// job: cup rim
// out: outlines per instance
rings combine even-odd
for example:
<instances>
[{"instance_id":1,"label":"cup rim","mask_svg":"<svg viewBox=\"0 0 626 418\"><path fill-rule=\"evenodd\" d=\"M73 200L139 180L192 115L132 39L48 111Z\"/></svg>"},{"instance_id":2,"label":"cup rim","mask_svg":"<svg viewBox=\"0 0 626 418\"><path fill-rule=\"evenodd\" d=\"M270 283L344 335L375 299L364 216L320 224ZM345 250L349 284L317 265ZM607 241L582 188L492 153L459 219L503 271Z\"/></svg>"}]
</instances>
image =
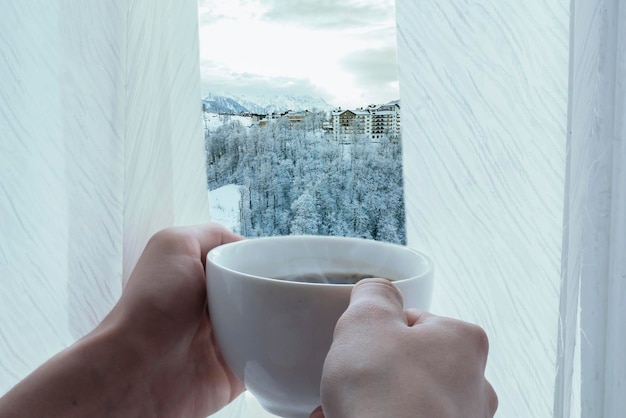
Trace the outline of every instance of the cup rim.
<instances>
[{"instance_id":1,"label":"cup rim","mask_svg":"<svg viewBox=\"0 0 626 418\"><path fill-rule=\"evenodd\" d=\"M206 265L208 268L209 263L222 270L247 278L275 283L279 283L290 286L339 287L352 287L356 284L319 283L287 281L274 278L251 274L233 269L222 264L218 263L217 256L222 251L254 241L286 241L302 239L304 238L311 241L358 242L362 243L365 242L381 247L394 248L409 252L420 257L425 263L424 271L416 275L391 281L398 284L428 278L434 271L434 265L432 259L424 253L408 246L376 240L357 237L331 236L317 235L283 235L279 236L272 236L248 238L241 240L220 245L210 250L206 256Z\"/></svg>"}]
</instances>

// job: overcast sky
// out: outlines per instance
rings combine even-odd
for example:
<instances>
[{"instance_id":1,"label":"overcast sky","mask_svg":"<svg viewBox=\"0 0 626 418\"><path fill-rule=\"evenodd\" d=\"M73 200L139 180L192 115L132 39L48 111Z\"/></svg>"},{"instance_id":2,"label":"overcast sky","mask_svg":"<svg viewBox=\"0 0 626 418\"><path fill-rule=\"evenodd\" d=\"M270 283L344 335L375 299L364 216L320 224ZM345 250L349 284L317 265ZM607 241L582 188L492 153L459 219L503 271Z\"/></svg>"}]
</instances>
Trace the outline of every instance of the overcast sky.
<instances>
[{"instance_id":1,"label":"overcast sky","mask_svg":"<svg viewBox=\"0 0 626 418\"><path fill-rule=\"evenodd\" d=\"M306 95L323 98L332 105L350 108L398 99L394 0L199 0L200 44L203 94L221 92L270 95L281 94Z\"/></svg>"}]
</instances>

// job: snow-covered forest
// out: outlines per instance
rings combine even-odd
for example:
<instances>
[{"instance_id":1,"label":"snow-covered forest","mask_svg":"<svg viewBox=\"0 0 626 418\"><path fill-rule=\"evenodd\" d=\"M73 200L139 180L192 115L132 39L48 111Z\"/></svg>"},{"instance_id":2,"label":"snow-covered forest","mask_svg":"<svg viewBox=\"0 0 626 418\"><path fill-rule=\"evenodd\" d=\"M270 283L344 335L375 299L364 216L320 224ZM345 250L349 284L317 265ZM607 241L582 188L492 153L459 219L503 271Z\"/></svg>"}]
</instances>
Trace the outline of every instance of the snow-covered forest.
<instances>
[{"instance_id":1,"label":"snow-covered forest","mask_svg":"<svg viewBox=\"0 0 626 418\"><path fill-rule=\"evenodd\" d=\"M240 232L244 237L295 234L355 236L403 244L406 240L402 173L401 140L384 138L377 143L356 134L348 144L337 143L321 127L327 116L325 112L310 112L301 123L290 122L286 116L261 127L255 124L250 127L243 126L240 121L225 121L220 127L206 132L207 167L208 189L212 190L227 184L241 185Z\"/></svg>"}]
</instances>

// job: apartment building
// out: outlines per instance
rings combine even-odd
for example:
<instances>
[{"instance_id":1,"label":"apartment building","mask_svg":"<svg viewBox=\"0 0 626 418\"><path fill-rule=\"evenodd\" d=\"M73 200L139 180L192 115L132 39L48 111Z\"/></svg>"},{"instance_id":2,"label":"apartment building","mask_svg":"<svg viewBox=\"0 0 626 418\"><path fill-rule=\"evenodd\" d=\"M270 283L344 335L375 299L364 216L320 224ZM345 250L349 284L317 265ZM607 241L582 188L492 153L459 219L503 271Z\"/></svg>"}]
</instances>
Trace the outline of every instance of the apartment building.
<instances>
[{"instance_id":1,"label":"apartment building","mask_svg":"<svg viewBox=\"0 0 626 418\"><path fill-rule=\"evenodd\" d=\"M331 124L334 140L342 142L352 142L356 138L367 138L375 142L385 137L395 140L399 138L401 125L399 101L395 101L384 105L371 105L365 108L360 108L352 110L339 108L331 111Z\"/></svg>"}]
</instances>

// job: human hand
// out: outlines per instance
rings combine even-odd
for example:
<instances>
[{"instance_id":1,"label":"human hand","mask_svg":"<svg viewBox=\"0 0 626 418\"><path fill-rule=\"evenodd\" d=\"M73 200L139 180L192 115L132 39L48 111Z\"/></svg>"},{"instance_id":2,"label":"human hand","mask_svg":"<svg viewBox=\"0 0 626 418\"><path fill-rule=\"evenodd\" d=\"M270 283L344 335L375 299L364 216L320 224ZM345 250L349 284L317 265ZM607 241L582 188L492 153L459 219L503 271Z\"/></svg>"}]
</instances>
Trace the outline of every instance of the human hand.
<instances>
[{"instance_id":1,"label":"human hand","mask_svg":"<svg viewBox=\"0 0 626 418\"><path fill-rule=\"evenodd\" d=\"M125 335L134 335L137 343L145 354L149 364L149 373L145 375L145 381L150 387L146 389L152 394L157 416L168 417L204 417L217 411L230 402L244 390L244 386L232 373L226 365L216 344L207 310L205 271L206 254L213 248L222 244L243 239L217 224L208 224L191 227L171 228L160 231L151 238L132 273L119 301L105 321L118 321L125 330Z\"/></svg>"},{"instance_id":2,"label":"human hand","mask_svg":"<svg viewBox=\"0 0 626 418\"><path fill-rule=\"evenodd\" d=\"M403 310L401 294L387 281L382 279L367 279L354 286L349 307L337 323L332 345L325 362L321 387L322 406L313 412L309 418L425 417L460 418L494 417L498 402L494 389L484 376L488 350L488 340L484 331L476 325L415 310Z\"/></svg>"},{"instance_id":3,"label":"human hand","mask_svg":"<svg viewBox=\"0 0 626 418\"><path fill-rule=\"evenodd\" d=\"M170 229L156 233L149 241L115 307L92 332L50 359L0 398L0 418L34 417L93 418L115 417L184 418L203 418L222 408L244 390L244 386L226 366L215 342L207 308L204 262L207 252L213 247L242 238L215 224Z\"/></svg>"}]
</instances>

